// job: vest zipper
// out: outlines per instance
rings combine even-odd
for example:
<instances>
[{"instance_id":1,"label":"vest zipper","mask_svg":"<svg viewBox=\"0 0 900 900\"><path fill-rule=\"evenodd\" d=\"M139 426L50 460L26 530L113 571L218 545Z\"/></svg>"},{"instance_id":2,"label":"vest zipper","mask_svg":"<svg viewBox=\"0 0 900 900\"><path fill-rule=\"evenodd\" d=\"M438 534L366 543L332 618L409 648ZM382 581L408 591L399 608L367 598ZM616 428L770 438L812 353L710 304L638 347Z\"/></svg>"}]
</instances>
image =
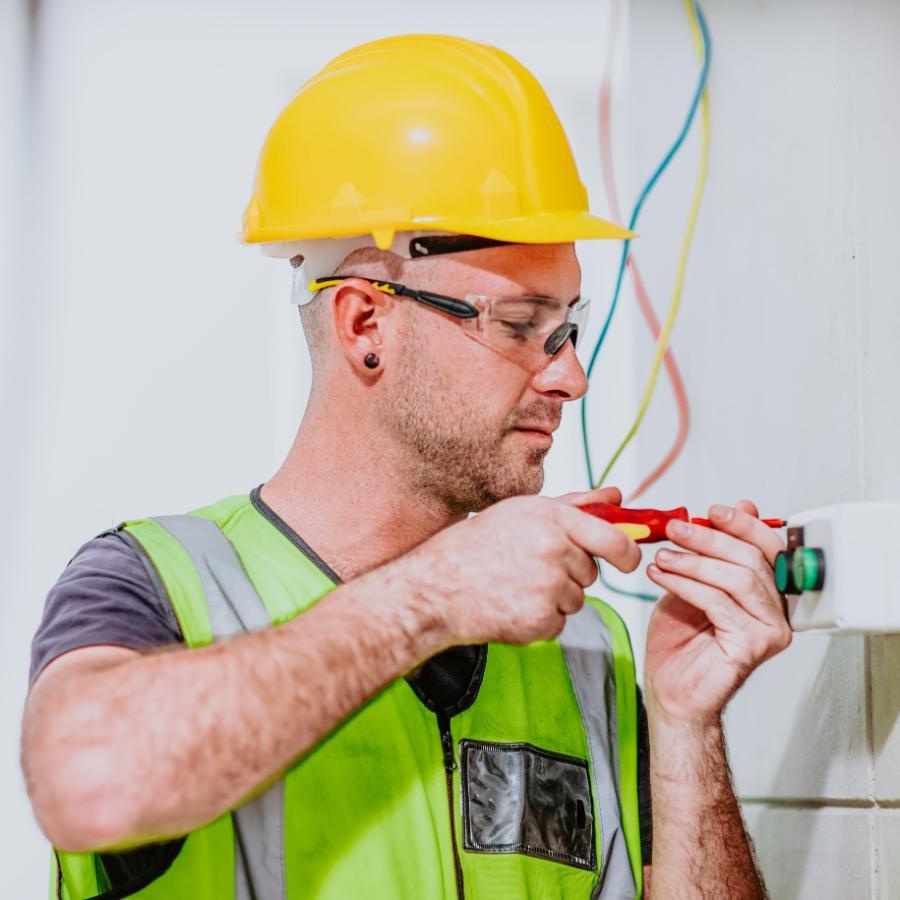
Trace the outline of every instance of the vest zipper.
<instances>
[{"instance_id":1,"label":"vest zipper","mask_svg":"<svg viewBox=\"0 0 900 900\"><path fill-rule=\"evenodd\" d=\"M440 734L442 748L449 812L451 841L453 854L457 896L458 900L464 900L464 886L462 869L457 845L456 828L456 819L453 786L453 773L457 766L454 755L453 744L449 718L445 710L439 709L436 713Z\"/></svg>"}]
</instances>

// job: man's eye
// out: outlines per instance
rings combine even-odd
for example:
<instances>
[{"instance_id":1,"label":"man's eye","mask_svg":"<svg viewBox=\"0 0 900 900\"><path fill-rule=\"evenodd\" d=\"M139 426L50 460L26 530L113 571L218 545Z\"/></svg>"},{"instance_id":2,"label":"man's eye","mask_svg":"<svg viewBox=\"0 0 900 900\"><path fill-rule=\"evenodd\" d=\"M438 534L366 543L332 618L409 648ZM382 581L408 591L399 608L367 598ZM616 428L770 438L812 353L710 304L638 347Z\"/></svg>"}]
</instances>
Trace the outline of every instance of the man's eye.
<instances>
[{"instance_id":1,"label":"man's eye","mask_svg":"<svg viewBox=\"0 0 900 900\"><path fill-rule=\"evenodd\" d=\"M529 338L533 333L537 323L530 321L525 322L521 321L515 321L501 320L500 324L504 326L509 333L518 338L525 339Z\"/></svg>"}]
</instances>

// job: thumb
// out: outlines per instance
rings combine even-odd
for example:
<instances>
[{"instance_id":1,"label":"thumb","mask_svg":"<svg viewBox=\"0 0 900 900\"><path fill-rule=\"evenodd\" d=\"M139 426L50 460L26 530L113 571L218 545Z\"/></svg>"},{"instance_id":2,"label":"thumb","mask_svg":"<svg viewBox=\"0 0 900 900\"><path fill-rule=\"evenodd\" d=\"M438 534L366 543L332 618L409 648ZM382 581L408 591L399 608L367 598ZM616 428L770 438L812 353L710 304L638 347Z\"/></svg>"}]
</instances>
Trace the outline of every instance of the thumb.
<instances>
[{"instance_id":1,"label":"thumb","mask_svg":"<svg viewBox=\"0 0 900 900\"><path fill-rule=\"evenodd\" d=\"M605 487L589 491L568 493L557 498L558 501L574 506L579 506L590 503L604 503L616 505L620 505L622 501L622 494L620 489L616 487Z\"/></svg>"}]
</instances>

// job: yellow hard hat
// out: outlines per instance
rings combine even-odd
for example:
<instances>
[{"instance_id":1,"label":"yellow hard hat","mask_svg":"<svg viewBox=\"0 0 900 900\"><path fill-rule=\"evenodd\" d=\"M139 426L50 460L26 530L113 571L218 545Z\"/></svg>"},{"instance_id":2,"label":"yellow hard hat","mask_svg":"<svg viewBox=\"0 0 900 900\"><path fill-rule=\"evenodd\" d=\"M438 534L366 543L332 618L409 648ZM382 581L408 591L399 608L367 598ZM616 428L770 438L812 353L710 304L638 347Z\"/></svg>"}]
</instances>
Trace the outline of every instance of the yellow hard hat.
<instances>
[{"instance_id":1,"label":"yellow hard hat","mask_svg":"<svg viewBox=\"0 0 900 900\"><path fill-rule=\"evenodd\" d=\"M529 71L508 54L496 48L455 37L438 35L405 35L369 42L339 55L302 86L276 120L265 141L258 164L253 194L243 216L243 240L252 243L370 234L379 248L388 248L396 231L423 229L469 234L510 242L555 243L594 238L628 238L632 232L589 213L587 196L562 126L543 89Z\"/></svg>"}]
</instances>

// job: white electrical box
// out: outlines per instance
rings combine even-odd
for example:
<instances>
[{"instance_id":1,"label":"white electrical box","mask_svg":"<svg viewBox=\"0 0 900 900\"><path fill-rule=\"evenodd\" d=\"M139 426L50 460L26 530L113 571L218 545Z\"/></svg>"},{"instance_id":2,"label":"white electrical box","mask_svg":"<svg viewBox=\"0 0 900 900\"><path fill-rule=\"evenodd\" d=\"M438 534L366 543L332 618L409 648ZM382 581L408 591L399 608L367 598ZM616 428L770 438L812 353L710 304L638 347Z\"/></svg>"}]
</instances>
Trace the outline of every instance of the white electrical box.
<instances>
[{"instance_id":1,"label":"white electrical box","mask_svg":"<svg viewBox=\"0 0 900 900\"><path fill-rule=\"evenodd\" d=\"M776 581L787 598L789 620L794 631L821 630L833 632L900 632L900 503L878 502L861 502L833 505L798 514L788 519L788 549L776 561Z\"/></svg>"}]
</instances>

